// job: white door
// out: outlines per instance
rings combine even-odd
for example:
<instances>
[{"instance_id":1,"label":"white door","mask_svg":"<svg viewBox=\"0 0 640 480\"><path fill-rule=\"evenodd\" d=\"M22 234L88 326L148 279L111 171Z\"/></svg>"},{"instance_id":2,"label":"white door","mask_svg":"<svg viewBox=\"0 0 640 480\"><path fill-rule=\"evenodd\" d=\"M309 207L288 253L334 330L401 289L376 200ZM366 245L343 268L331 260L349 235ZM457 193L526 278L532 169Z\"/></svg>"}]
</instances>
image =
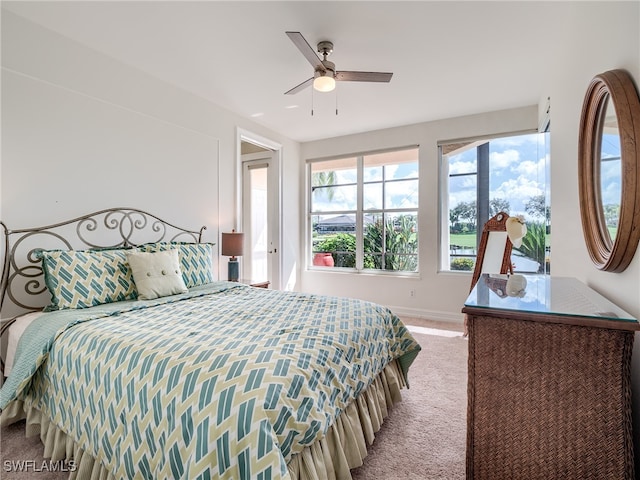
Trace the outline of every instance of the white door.
<instances>
[{"instance_id":1,"label":"white door","mask_svg":"<svg viewBox=\"0 0 640 480\"><path fill-rule=\"evenodd\" d=\"M279 202L277 158L268 151L259 155L243 156L242 169L243 174L242 227L244 233L243 278L249 279L255 282L270 281L273 288L279 288L280 283L278 266L280 261L279 242ZM265 158L254 158L261 155Z\"/></svg>"}]
</instances>

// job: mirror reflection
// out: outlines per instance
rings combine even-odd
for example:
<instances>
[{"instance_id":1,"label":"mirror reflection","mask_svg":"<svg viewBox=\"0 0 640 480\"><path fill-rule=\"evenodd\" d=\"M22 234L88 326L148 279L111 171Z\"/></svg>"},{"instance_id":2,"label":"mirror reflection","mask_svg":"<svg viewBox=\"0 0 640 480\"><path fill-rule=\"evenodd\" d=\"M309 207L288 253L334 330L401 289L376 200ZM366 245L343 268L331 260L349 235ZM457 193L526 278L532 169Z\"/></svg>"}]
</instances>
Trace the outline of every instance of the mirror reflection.
<instances>
[{"instance_id":1,"label":"mirror reflection","mask_svg":"<svg viewBox=\"0 0 640 480\"><path fill-rule=\"evenodd\" d=\"M607 230L612 241L616 238L620 213L621 191L621 161L620 138L614 103L610 99L610 95L606 95L602 127L601 148L600 157L601 161L600 168L600 186L603 212Z\"/></svg>"},{"instance_id":2,"label":"mirror reflection","mask_svg":"<svg viewBox=\"0 0 640 480\"><path fill-rule=\"evenodd\" d=\"M611 272L622 272L629 266L640 243L640 230L637 225L640 214L640 128L640 100L632 77L625 70L611 70L595 76L589 85L584 100L580 123L578 157L579 171L580 211L586 246L592 261L601 270Z\"/></svg>"}]
</instances>

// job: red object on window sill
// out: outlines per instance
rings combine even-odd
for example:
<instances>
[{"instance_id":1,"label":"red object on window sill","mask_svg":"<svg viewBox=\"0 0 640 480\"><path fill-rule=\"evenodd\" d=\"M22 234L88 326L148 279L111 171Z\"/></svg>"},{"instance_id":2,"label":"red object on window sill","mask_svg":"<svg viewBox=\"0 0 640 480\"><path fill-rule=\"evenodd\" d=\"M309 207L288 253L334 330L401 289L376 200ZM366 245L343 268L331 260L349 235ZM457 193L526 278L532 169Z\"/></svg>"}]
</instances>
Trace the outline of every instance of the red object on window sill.
<instances>
[{"instance_id":1,"label":"red object on window sill","mask_svg":"<svg viewBox=\"0 0 640 480\"><path fill-rule=\"evenodd\" d=\"M334 261L331 253L325 252L323 253L315 253L313 260L313 266L323 266L334 267Z\"/></svg>"}]
</instances>

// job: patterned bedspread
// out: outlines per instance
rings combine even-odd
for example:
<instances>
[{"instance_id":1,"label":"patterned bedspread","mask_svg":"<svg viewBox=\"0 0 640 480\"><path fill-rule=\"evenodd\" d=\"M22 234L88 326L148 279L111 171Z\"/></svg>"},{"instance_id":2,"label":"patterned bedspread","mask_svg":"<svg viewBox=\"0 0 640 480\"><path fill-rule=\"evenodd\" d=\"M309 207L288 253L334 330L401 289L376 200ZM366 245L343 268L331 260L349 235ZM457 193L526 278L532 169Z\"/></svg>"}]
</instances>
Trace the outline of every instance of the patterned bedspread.
<instances>
[{"instance_id":1,"label":"patterned bedspread","mask_svg":"<svg viewBox=\"0 0 640 480\"><path fill-rule=\"evenodd\" d=\"M400 320L387 309L370 302L252 288L225 282L218 282L166 301L128 302L95 312L79 311L74 319L69 312L60 312L62 327L49 319L49 336L41 332L48 329L35 323L29 327L38 345L20 345L14 374L25 378L10 378L1 391L2 408L15 397L37 407L118 478L263 479L289 478L286 465L291 457L323 436L339 414L394 359L399 359L404 376L420 348Z\"/></svg>"}]
</instances>

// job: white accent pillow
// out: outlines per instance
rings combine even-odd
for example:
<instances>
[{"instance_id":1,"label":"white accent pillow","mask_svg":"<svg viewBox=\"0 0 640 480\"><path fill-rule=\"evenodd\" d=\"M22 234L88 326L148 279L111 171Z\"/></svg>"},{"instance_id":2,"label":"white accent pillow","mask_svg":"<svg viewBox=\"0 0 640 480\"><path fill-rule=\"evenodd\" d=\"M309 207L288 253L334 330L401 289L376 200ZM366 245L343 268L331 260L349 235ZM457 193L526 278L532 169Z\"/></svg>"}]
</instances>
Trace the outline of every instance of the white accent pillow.
<instances>
[{"instance_id":1,"label":"white accent pillow","mask_svg":"<svg viewBox=\"0 0 640 480\"><path fill-rule=\"evenodd\" d=\"M168 250L155 252L143 252L135 251L127 252L127 258L132 271L133 277L138 293L138 299L143 300L149 300L161 297L188 292L187 288L182 277L177 248Z\"/></svg>"}]
</instances>

